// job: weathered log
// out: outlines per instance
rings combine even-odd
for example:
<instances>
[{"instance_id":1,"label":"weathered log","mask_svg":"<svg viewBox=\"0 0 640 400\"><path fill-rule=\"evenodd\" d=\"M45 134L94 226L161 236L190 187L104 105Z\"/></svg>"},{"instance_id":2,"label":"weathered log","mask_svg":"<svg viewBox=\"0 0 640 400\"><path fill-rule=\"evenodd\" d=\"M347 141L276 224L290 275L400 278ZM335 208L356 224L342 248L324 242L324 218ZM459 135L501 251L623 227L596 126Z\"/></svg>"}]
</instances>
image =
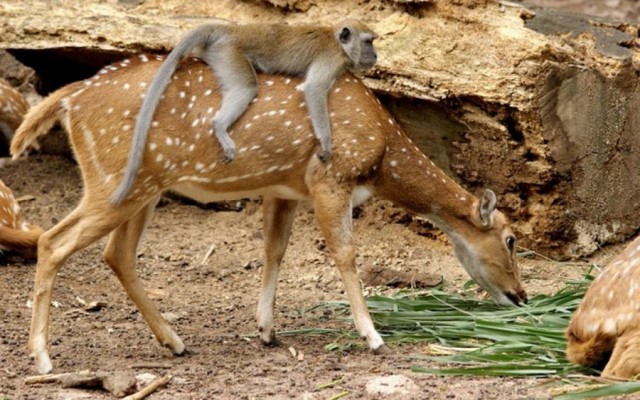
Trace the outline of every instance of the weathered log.
<instances>
[{"instance_id":1,"label":"weathered log","mask_svg":"<svg viewBox=\"0 0 640 400\"><path fill-rule=\"evenodd\" d=\"M500 194L500 205L514 220L522 245L563 258L590 254L601 244L622 241L635 233L640 225L640 128L638 84L638 27L633 25L495 0L371 1L366 2L301 0L239 1L192 1L164 0L92 2L69 0L52 7L48 1L10 0L0 3L0 44L38 72L46 90L91 75L105 63L140 51L167 52L181 33L196 25L217 18L239 21L286 21L290 23L332 23L347 16L364 19L382 36L377 42L380 58L378 66L365 77L413 138L438 165L471 188L490 187Z\"/></svg>"}]
</instances>

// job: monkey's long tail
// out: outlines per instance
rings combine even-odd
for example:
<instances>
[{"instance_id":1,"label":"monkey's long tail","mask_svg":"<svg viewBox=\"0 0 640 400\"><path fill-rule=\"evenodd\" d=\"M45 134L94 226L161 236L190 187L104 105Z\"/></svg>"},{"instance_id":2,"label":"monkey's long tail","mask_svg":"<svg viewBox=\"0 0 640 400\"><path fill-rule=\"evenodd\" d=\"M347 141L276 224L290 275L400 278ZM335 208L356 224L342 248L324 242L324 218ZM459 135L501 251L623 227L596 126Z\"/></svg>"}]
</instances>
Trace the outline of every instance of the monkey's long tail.
<instances>
[{"instance_id":1,"label":"monkey's long tail","mask_svg":"<svg viewBox=\"0 0 640 400\"><path fill-rule=\"evenodd\" d=\"M84 82L80 81L66 86L54 92L38 104L30 109L13 137L10 148L10 152L13 160L16 160L28 147L36 142L37 138L47 133L56 122L63 121L66 110L64 99L68 96L78 91L83 90Z\"/></svg>"},{"instance_id":2,"label":"monkey's long tail","mask_svg":"<svg viewBox=\"0 0 640 400\"><path fill-rule=\"evenodd\" d=\"M174 49L169 54L155 75L144 98L141 108L137 116L127 165L120 184L113 196L111 201L113 205L121 204L127 197L132 188L142 161L147 138L154 114L164 92L170 83L171 79L179 64L191 51L198 47L207 47L213 39L212 34L217 26L212 24L199 27L189 32L179 41Z\"/></svg>"}]
</instances>

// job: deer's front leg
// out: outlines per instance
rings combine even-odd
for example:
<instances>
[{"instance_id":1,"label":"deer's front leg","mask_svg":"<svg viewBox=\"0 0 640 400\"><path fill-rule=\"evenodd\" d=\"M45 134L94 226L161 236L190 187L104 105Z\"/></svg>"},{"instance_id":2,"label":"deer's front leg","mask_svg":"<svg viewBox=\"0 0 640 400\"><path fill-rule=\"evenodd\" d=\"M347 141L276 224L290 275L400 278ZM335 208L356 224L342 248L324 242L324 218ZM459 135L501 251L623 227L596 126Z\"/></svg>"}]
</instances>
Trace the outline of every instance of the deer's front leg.
<instances>
[{"instance_id":1,"label":"deer's front leg","mask_svg":"<svg viewBox=\"0 0 640 400\"><path fill-rule=\"evenodd\" d=\"M351 307L356 327L361 336L367 340L369 348L375 352L387 352L388 350L379 334L375 329L364 298L361 289L360 283L355 264L355 248L352 243L352 218L351 193L347 189L332 187L332 184L315 184L312 191L314 199L316 216L329 250L340 273Z\"/></svg>"},{"instance_id":2,"label":"deer's front leg","mask_svg":"<svg viewBox=\"0 0 640 400\"><path fill-rule=\"evenodd\" d=\"M296 209L298 202L294 201L265 197L263 201L263 211L265 246L265 264L263 270L262 285L257 310L257 317L258 329L262 343L268 345L272 345L277 343L273 326L273 316L276 288L280 265L288 244Z\"/></svg>"}]
</instances>

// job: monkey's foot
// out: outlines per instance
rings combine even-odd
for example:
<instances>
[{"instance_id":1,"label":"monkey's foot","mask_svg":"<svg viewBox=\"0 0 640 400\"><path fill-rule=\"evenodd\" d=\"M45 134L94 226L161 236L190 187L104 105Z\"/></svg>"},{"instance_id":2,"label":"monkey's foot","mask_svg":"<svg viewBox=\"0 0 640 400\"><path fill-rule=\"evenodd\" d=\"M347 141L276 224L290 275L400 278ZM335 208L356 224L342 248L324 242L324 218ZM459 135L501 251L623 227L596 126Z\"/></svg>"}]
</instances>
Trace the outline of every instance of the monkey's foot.
<instances>
[{"instance_id":1,"label":"monkey's foot","mask_svg":"<svg viewBox=\"0 0 640 400\"><path fill-rule=\"evenodd\" d=\"M329 150L322 150L316 154L319 159L324 163L330 162L329 161L331 157L331 151Z\"/></svg>"},{"instance_id":2,"label":"monkey's foot","mask_svg":"<svg viewBox=\"0 0 640 400\"><path fill-rule=\"evenodd\" d=\"M224 152L223 159L223 163L227 164L231 162L235 159L235 150L233 149L225 149Z\"/></svg>"}]
</instances>

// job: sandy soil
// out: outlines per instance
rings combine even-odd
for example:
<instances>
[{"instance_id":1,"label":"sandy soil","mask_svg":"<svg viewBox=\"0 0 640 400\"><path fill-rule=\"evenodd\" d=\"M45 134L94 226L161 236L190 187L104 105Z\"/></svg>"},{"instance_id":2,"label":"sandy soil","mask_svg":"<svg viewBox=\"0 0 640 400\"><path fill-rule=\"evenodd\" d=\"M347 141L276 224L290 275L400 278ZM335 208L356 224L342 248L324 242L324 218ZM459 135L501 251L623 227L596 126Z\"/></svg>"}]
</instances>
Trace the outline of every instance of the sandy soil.
<instances>
[{"instance_id":1,"label":"sandy soil","mask_svg":"<svg viewBox=\"0 0 640 400\"><path fill-rule=\"evenodd\" d=\"M262 259L261 215L258 203L250 202L240 211L215 212L167 198L160 206L140 248L138 270L150 294L192 352L188 356L176 358L158 344L102 258L103 241L73 256L64 266L58 278L52 310L50 349L56 373L88 369L112 372L126 370L157 375L172 374L174 379L150 399L219 399L290 398L326 399L347 391L346 399L379 398L366 392L366 383L376 377L397 374L411 378L420 389L408 398L450 399L549 398L545 379L481 378L443 378L411 373L412 355L425 353L425 345L393 346L393 355L371 355L358 340L356 349L348 352L327 352L325 346L339 339L332 336L280 336L282 346L265 349L253 335L257 332L253 313L258 296ZM447 238L388 203L376 201L365 204L354 223L360 268L380 266L397 271L418 271L442 276L446 290L457 290L469 279L452 254ZM330 316L302 312L324 300L345 299L341 283L327 255L310 206L300 208L279 282L276 322L279 331L306 328L354 328L348 323L330 321ZM58 384L24 385L24 378L36 373L26 351L34 270L34 263L7 255L0 270L0 399L112 399L107 392L60 388ZM18 196L32 195L36 198L20 203L29 220L49 229L75 207L81 194L81 181L75 165L67 159L53 156L36 156L1 169L0 176ZM592 263L604 264L622 246L615 246L599 252L594 258L571 264L540 259L521 259L524 280L529 294L554 292L564 280L581 276ZM78 297L86 302L103 301L107 306L96 312L83 312ZM393 293L393 289L365 287L366 292ZM319 385L340 379L340 384L320 390ZM201 261L212 245L215 249L207 260ZM304 357L294 357L289 348L293 349Z\"/></svg>"},{"instance_id":2,"label":"sandy soil","mask_svg":"<svg viewBox=\"0 0 640 400\"><path fill-rule=\"evenodd\" d=\"M392 355L378 356L369 353L358 340L359 347L349 352L328 352L324 347L338 339L331 336L281 336L282 346L265 349L253 335L257 332L253 314L258 294L262 260L261 214L258 203L250 202L239 212L215 212L169 199L162 202L141 246L138 270L151 295L193 353L177 359L157 343L102 258L103 241L75 255L63 267L56 285L49 346L57 373L88 369L111 372L133 369L135 373L174 374L172 382L151 399L271 398L299 398L326 399L346 390L349 398L378 398L366 393L365 385L371 378L399 373L415 381L423 398L503 398L546 397L545 380L500 378L439 378L410 372L411 355L425 353L424 345L394 346ZM468 278L453 256L446 239L437 231L416 221L389 203L377 201L365 204L355 222L359 267L374 265L402 271L421 271L443 276L446 290L458 290ZM332 316L303 313L304 309L325 300L345 299L341 283L330 263L309 205L299 211L279 282L276 322L279 331L304 328L353 328L351 324L327 320ZM55 384L25 386L24 378L35 373L26 351L34 265L9 256L0 270L0 399L58 399L111 398L106 392L62 388ZM29 219L49 229L75 206L81 193L81 181L75 165L69 160L54 156L34 156L2 169L2 178L15 192L16 196L33 195L35 199L21 204ZM530 294L555 291L566 278L579 277L590 263L559 264L548 261L523 259L523 277ZM83 312L77 299L106 302L107 306L98 312ZM341 378L342 382L335 387L319 390L318 385ZM605 261L618 249L600 252L595 262ZM301 361L290 353L289 347L304 355ZM215 250L202 265L203 257L212 245ZM368 293L382 289L366 287Z\"/></svg>"}]
</instances>

